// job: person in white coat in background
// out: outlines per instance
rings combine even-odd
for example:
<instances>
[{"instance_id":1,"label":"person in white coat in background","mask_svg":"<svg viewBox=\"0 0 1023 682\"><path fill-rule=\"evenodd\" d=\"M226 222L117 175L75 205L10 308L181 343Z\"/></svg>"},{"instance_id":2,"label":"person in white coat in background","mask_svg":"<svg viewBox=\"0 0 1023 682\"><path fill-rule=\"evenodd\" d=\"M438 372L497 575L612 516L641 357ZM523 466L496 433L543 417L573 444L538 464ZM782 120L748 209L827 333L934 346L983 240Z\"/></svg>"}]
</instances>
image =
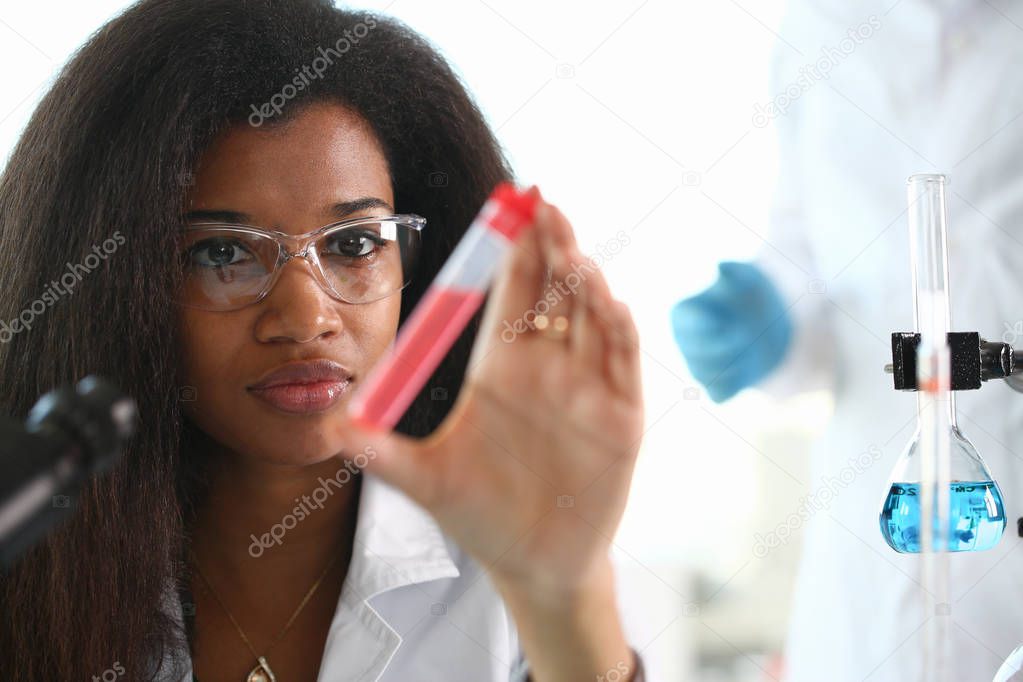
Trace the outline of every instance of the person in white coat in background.
<instances>
[{"instance_id":1,"label":"person in white coat in background","mask_svg":"<svg viewBox=\"0 0 1023 682\"><path fill-rule=\"evenodd\" d=\"M780 143L779 187L763 249L754 263L722 263L720 279L706 291L679 302L671 312L676 338L693 374L719 403L752 384L776 396L825 387L834 395L834 415L812 452L808 494L834 485L835 497L811 514L800 531L803 547L785 653L786 682L892 682L919 679L926 615L920 601L917 555L896 554L882 539L878 516L891 470L915 428L915 395L896 391L882 367L891 360L890 334L914 328L904 181L915 172L948 174L950 281L952 328L1023 346L1023 75L1023 12L980 2L796 0L789 5L772 61L770 99L753 107L753 126L776 125ZM978 390L958 393L959 423L987 463L1004 496L1007 528L998 546L988 551L951 554L951 603L934 606L950 616L950 680L988 682L1023 638L1023 555L1016 521L1023 513L1023 396L996 380ZM869 466L848 477L849 462L868 452L880 453ZM766 530L779 520L763 519Z\"/></svg>"}]
</instances>

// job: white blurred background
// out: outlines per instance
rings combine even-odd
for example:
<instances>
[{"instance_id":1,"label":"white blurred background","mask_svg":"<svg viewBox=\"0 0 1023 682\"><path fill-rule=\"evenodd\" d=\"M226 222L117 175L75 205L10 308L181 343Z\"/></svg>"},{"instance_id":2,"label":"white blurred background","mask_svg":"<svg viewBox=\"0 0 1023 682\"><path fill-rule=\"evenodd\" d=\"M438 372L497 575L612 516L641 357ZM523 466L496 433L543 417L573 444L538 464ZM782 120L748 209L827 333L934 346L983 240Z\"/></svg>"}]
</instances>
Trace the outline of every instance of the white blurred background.
<instances>
[{"instance_id":1,"label":"white blurred background","mask_svg":"<svg viewBox=\"0 0 1023 682\"><path fill-rule=\"evenodd\" d=\"M522 0L375 0L353 5L394 15L428 37L446 55L482 107L524 183L536 183L572 220L584 252L596 254L623 230L630 242L603 265L614 294L629 304L640 327L648 428L627 513L615 542L630 639L646 660L654 679L706 682L750 682L777 678L799 545L798 535L763 559L753 555L754 535L785 521L808 489L807 443L831 411L826 394L803 395L781 404L749 390L723 406L714 405L695 385L672 339L668 312L675 301L712 283L718 260L750 258L762 243L776 171L775 130L752 125L754 104L768 101L767 62L783 7L781 0L706 2L671 0L627 0L617 3ZM41 96L70 55L101 24L131 4L120 0L55 1L44 3L4 3L0 8L0 49L5 86L0 92L0 150L7 156Z\"/></svg>"}]
</instances>

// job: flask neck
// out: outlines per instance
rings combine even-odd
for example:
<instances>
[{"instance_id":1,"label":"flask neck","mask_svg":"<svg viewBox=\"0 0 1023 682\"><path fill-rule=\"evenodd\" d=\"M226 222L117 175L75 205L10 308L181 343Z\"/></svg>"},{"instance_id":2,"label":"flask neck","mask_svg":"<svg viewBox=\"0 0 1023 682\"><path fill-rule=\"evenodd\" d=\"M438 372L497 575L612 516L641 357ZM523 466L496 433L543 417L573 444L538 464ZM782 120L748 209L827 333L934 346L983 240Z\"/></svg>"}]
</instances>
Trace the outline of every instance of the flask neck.
<instances>
[{"instance_id":1,"label":"flask neck","mask_svg":"<svg viewBox=\"0 0 1023 682\"><path fill-rule=\"evenodd\" d=\"M955 392L950 389L947 393L948 398L945 402L945 408L949 424L952 429L958 430ZM928 394L924 391L916 391L917 397L917 402L918 424L919 422L919 415L926 409L925 398Z\"/></svg>"}]
</instances>

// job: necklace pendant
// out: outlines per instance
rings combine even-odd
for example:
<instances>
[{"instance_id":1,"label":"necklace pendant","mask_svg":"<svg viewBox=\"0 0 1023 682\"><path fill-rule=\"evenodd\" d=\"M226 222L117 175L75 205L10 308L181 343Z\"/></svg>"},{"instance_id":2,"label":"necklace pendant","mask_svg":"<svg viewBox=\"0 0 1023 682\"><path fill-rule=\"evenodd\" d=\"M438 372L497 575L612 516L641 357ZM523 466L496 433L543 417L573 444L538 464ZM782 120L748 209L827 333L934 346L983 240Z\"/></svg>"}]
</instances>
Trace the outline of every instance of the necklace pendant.
<instances>
[{"instance_id":1,"label":"necklace pendant","mask_svg":"<svg viewBox=\"0 0 1023 682\"><path fill-rule=\"evenodd\" d=\"M276 682L276 678L265 657L261 656L258 659L259 663L248 675L246 682Z\"/></svg>"}]
</instances>

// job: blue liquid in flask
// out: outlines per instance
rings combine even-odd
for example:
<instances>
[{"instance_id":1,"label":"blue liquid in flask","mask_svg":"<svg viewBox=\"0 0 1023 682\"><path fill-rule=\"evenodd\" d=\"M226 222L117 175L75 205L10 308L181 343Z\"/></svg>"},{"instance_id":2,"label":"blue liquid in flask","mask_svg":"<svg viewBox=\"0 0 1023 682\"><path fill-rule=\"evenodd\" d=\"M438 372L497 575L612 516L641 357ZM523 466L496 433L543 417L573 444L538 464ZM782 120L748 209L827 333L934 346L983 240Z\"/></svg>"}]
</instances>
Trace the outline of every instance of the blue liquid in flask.
<instances>
[{"instance_id":1,"label":"blue liquid in flask","mask_svg":"<svg viewBox=\"0 0 1023 682\"><path fill-rule=\"evenodd\" d=\"M982 551L994 547L1000 539L1006 525L1002 495L993 480L977 482L954 481L950 485L949 514L949 535L947 543L933 542L937 551ZM881 531L887 543L898 553L917 553L921 551L919 538L920 514L919 484L915 483L894 483L887 497L880 516Z\"/></svg>"}]
</instances>

